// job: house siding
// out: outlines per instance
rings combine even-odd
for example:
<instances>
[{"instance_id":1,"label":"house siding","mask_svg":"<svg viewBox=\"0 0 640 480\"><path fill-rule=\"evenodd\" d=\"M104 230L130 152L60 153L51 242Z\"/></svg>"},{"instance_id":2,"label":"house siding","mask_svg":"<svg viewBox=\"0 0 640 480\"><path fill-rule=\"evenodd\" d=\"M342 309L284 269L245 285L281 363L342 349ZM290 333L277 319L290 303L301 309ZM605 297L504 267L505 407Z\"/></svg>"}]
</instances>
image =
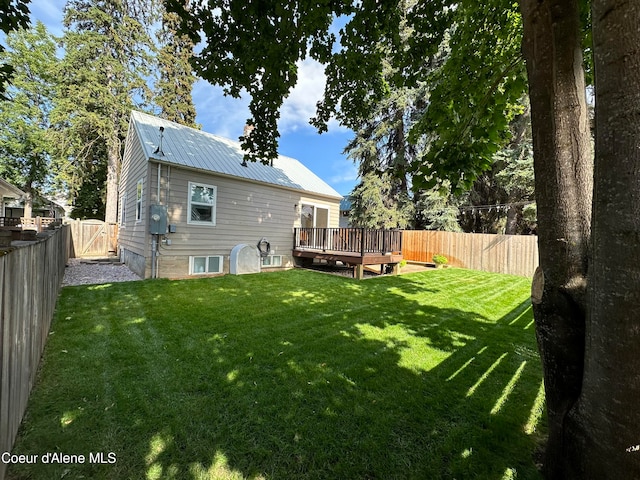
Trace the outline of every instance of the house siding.
<instances>
[{"instance_id":1,"label":"house siding","mask_svg":"<svg viewBox=\"0 0 640 480\"><path fill-rule=\"evenodd\" d=\"M119 243L121 260L133 271L140 276L145 277L145 272L148 268L149 264L150 247L148 243L147 226L148 207L150 203L149 172L150 167L134 128L130 125L128 134L131 141L127 142L123 158L119 187L119 202L124 201L125 218L122 218L123 209L121 204L118 213L119 227ZM143 196L140 222L136 220L137 182L143 179Z\"/></svg>"},{"instance_id":2,"label":"house siding","mask_svg":"<svg viewBox=\"0 0 640 480\"><path fill-rule=\"evenodd\" d=\"M229 256L232 248L239 244L256 245L264 236L270 244L272 255L282 255L282 269L294 266L291 254L293 238L293 228L300 226L300 204L308 203L329 208L329 226L337 226L339 221L339 200L238 179L162 164L161 168L160 191L160 203L167 206L169 224L175 225L177 231L166 236L171 242L171 246L161 242L159 253L158 275L162 277L181 278L189 275L189 256L200 256L221 255L224 259L223 273L229 273ZM217 190L216 201L216 218L215 227L188 224L189 182L215 186ZM152 158L148 169L150 204L158 202L158 163L154 163Z\"/></svg>"}]
</instances>

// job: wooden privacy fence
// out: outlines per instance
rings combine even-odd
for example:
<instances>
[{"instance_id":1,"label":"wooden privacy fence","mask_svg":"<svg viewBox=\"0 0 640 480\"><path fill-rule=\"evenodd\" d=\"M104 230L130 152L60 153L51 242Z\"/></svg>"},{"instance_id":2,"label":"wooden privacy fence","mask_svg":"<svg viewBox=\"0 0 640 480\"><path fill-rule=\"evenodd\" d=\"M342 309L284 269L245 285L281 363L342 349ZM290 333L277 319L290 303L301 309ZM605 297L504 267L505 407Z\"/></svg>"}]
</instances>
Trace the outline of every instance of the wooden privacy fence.
<instances>
[{"instance_id":1,"label":"wooden privacy fence","mask_svg":"<svg viewBox=\"0 0 640 480\"><path fill-rule=\"evenodd\" d=\"M67 257L70 234L69 227L64 226L46 233L46 238L32 244L0 252L0 454L11 450L26 407L30 392L34 383L40 359L48 334L57 298L63 278ZM4 478L7 465L0 461L0 480Z\"/></svg>"},{"instance_id":2,"label":"wooden privacy fence","mask_svg":"<svg viewBox=\"0 0 640 480\"><path fill-rule=\"evenodd\" d=\"M450 265L477 270L499 273L504 273L532 277L538 264L538 257L537 236L501 235L461 233L434 231L418 231L406 230L403 235L403 256L405 260L428 263L432 261L433 254L440 254L447 257Z\"/></svg>"},{"instance_id":3,"label":"wooden privacy fence","mask_svg":"<svg viewBox=\"0 0 640 480\"><path fill-rule=\"evenodd\" d=\"M72 241L72 251L71 256L75 258L90 257L105 257L117 254L118 230L118 225L114 223L109 223L99 220L74 220L68 223L71 227Z\"/></svg>"}]
</instances>

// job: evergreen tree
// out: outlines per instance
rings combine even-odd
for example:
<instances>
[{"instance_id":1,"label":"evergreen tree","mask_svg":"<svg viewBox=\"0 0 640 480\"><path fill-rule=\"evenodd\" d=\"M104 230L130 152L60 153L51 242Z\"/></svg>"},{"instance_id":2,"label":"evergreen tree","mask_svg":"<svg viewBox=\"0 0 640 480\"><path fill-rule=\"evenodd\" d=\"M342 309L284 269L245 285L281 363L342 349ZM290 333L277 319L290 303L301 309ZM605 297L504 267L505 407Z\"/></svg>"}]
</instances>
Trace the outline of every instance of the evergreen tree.
<instances>
[{"instance_id":1,"label":"evergreen tree","mask_svg":"<svg viewBox=\"0 0 640 480\"><path fill-rule=\"evenodd\" d=\"M412 97L408 91L400 89L393 92L389 98L379 104L375 116L361 127L345 149L345 153L357 164L361 181L350 195L352 203L351 221L354 225L375 228L405 228L412 222L413 208L408 183L408 164L414 153L414 147L407 142L406 137L408 129L406 117Z\"/></svg>"},{"instance_id":2,"label":"evergreen tree","mask_svg":"<svg viewBox=\"0 0 640 480\"><path fill-rule=\"evenodd\" d=\"M383 74L389 83L389 93L374 105L371 117L365 120L345 150L348 155L358 166L361 181L351 194L353 206L351 213L352 223L379 227L383 225L370 225L366 220L372 218L385 218L387 224L390 218L398 218L399 224L389 224L391 228L408 228L459 231L457 202L452 194L438 187L411 190L413 176L412 167L423 154L428 145L423 141L410 141L410 132L415 122L423 113L429 102L429 90L425 82L419 82L413 87L399 86L392 83L393 76L398 73L388 62L384 62ZM438 69L448 53L446 41L434 56L423 60L434 70ZM409 40L410 31L404 23L400 31L405 43ZM374 182L371 175L377 175L378 179Z\"/></svg>"},{"instance_id":3,"label":"evergreen tree","mask_svg":"<svg viewBox=\"0 0 640 480\"><path fill-rule=\"evenodd\" d=\"M531 120L527 101L527 106L522 108L522 114L515 117L511 124L511 137L509 143L493 155L491 169L480 175L475 181L470 191L464 195L464 205L461 209L460 222L463 230L469 232L519 234L531 233L535 227L533 152L531 138Z\"/></svg>"},{"instance_id":4,"label":"evergreen tree","mask_svg":"<svg viewBox=\"0 0 640 480\"><path fill-rule=\"evenodd\" d=\"M22 29L11 33L6 37L8 48L0 54L5 63L13 65L13 74L12 83L5 93L6 98L0 102L0 176L20 187L26 193L24 217L31 217L34 194L44 193L50 182L50 162L51 140L49 129L57 61L56 56L56 43L54 37L49 34L42 23L38 22L32 29Z\"/></svg>"},{"instance_id":5,"label":"evergreen tree","mask_svg":"<svg viewBox=\"0 0 640 480\"><path fill-rule=\"evenodd\" d=\"M154 101L156 105L160 107L160 116L168 120L195 128L199 128L195 121L196 117L196 111L192 98L192 89L196 79L190 63L193 57L193 43L187 35L179 34L178 29L180 20L177 14L168 12L165 10L162 15L162 27L157 34L160 44L157 59L159 67L159 78L155 85L155 94Z\"/></svg>"},{"instance_id":6,"label":"evergreen tree","mask_svg":"<svg viewBox=\"0 0 640 480\"><path fill-rule=\"evenodd\" d=\"M148 20L149 10L133 2L124 2L117 0L70 0L65 10L64 25L66 29L62 41L65 50L56 108L56 118L61 135L62 157L71 160L70 168L75 171L68 176L76 178L75 194L79 189L89 169L85 167L85 162L96 162L99 155L105 155L106 179L105 221L115 222L117 218L118 186L118 176L123 147L123 141L126 135L130 113L133 108L144 108L146 100L150 96L146 82L151 73L152 53L155 47L143 22Z\"/></svg>"},{"instance_id":7,"label":"evergreen tree","mask_svg":"<svg viewBox=\"0 0 640 480\"><path fill-rule=\"evenodd\" d=\"M459 216L459 206L461 202L458 196L454 195L446 188L433 187L432 189L420 190L414 193L414 213L413 228L420 230L437 230L442 231L457 232L461 231L458 218Z\"/></svg>"},{"instance_id":8,"label":"evergreen tree","mask_svg":"<svg viewBox=\"0 0 640 480\"><path fill-rule=\"evenodd\" d=\"M384 228L388 229L395 228L406 228L411 222L413 210L411 203L407 198L398 198L392 194L395 182L389 178L389 173L377 173L371 172L364 175L361 181L354 189L350 196L352 203L350 215L350 222L354 227L375 228Z\"/></svg>"}]
</instances>

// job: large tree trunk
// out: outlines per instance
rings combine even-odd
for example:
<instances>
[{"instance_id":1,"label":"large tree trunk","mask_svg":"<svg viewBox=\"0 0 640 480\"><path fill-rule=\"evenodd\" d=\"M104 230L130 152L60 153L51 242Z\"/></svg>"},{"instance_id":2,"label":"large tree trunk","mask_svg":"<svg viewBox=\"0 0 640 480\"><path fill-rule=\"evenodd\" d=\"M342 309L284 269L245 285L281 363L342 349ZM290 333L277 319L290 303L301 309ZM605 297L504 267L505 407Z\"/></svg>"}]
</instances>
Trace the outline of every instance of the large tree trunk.
<instances>
[{"instance_id":1,"label":"large tree trunk","mask_svg":"<svg viewBox=\"0 0 640 480\"><path fill-rule=\"evenodd\" d=\"M568 459L572 478L599 479L640 479L640 374L638 368L640 345L640 43L640 3L608 0L594 0L592 12L596 87L596 140L594 205L592 231L593 257L589 272L589 307L583 388L579 402L571 414L569 424L573 442Z\"/></svg>"},{"instance_id":2,"label":"large tree trunk","mask_svg":"<svg viewBox=\"0 0 640 480\"><path fill-rule=\"evenodd\" d=\"M24 200L23 217L28 218L32 218L33 212L33 196L34 198L33 190L31 182L29 182L25 189L26 194Z\"/></svg>"},{"instance_id":3,"label":"large tree trunk","mask_svg":"<svg viewBox=\"0 0 640 480\"><path fill-rule=\"evenodd\" d=\"M593 164L587 112L581 44L580 40L578 0L521 0L524 30L524 49L529 81L534 157L535 182L538 222L540 267L536 273L532 290L537 339L543 366L549 427L549 434L544 465L545 477L555 479L568 479L563 470L569 439L566 434L566 417L580 395L582 381L585 337L586 290L593 177Z\"/></svg>"},{"instance_id":4,"label":"large tree trunk","mask_svg":"<svg viewBox=\"0 0 640 480\"><path fill-rule=\"evenodd\" d=\"M105 222L112 223L116 223L118 214L118 180L120 161L120 145L116 138L109 143L108 150L107 168L106 191ZM114 130L118 124L114 123Z\"/></svg>"}]
</instances>

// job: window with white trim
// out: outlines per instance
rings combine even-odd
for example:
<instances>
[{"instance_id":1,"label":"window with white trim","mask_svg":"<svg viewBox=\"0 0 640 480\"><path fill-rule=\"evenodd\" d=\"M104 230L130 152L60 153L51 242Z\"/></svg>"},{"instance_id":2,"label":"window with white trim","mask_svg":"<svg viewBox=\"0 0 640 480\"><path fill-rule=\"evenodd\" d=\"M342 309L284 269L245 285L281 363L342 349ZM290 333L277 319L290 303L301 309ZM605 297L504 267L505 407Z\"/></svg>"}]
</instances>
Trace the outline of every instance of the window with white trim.
<instances>
[{"instance_id":1,"label":"window with white trim","mask_svg":"<svg viewBox=\"0 0 640 480\"><path fill-rule=\"evenodd\" d=\"M210 185L189 182L189 195L188 224L216 226L216 205L217 187Z\"/></svg>"},{"instance_id":2,"label":"window with white trim","mask_svg":"<svg viewBox=\"0 0 640 480\"><path fill-rule=\"evenodd\" d=\"M192 275L208 274L223 273L223 256L190 256L190 264L189 273Z\"/></svg>"},{"instance_id":3,"label":"window with white trim","mask_svg":"<svg viewBox=\"0 0 640 480\"><path fill-rule=\"evenodd\" d=\"M263 267L281 267L282 265L282 256L280 255L269 255L261 258L261 263Z\"/></svg>"},{"instance_id":4,"label":"window with white trim","mask_svg":"<svg viewBox=\"0 0 640 480\"><path fill-rule=\"evenodd\" d=\"M141 221L142 215L143 190L143 180L141 179L137 182L136 193L136 222Z\"/></svg>"},{"instance_id":5,"label":"window with white trim","mask_svg":"<svg viewBox=\"0 0 640 480\"><path fill-rule=\"evenodd\" d=\"M123 228L126 224L126 206L127 196L125 192L121 197L121 213L120 224Z\"/></svg>"}]
</instances>

